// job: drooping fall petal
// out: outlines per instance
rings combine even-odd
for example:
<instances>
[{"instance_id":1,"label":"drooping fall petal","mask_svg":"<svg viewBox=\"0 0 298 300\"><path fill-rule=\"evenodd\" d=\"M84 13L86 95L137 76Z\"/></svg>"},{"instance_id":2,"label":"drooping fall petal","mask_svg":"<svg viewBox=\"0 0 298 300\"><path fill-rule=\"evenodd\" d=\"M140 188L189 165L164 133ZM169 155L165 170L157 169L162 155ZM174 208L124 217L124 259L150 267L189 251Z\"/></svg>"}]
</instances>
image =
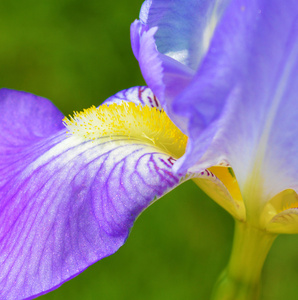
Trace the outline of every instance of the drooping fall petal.
<instances>
[{"instance_id":1,"label":"drooping fall petal","mask_svg":"<svg viewBox=\"0 0 298 300\"><path fill-rule=\"evenodd\" d=\"M144 142L123 137L113 140L108 137L103 137L96 140L83 140L75 135L69 136L62 124L62 115L48 100L26 93L7 90L0 90L1 131L0 176L1 180L0 193L0 291L1 299L23 299L42 294L57 287L79 273L98 260L117 251L125 241L136 217L153 201L177 185L182 179L172 173L173 158L159 149Z\"/></svg>"}]
</instances>

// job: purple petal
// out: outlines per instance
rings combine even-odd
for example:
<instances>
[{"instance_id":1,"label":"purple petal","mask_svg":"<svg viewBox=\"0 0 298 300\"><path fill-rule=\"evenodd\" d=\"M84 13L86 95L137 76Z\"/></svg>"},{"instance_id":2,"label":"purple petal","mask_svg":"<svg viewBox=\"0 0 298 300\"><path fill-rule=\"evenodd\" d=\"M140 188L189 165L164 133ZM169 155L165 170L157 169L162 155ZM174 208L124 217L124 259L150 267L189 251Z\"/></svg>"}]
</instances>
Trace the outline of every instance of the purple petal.
<instances>
[{"instance_id":1,"label":"purple petal","mask_svg":"<svg viewBox=\"0 0 298 300\"><path fill-rule=\"evenodd\" d=\"M162 75L163 69L159 55L158 51L156 49L154 41L154 35L156 31L156 27L146 31L145 26L138 21L135 21L131 26L131 39L132 47L134 54L139 61L140 66L143 76L146 81L148 85L157 97L162 101L163 107L165 107L163 99L164 99L164 94L163 73Z\"/></svg>"},{"instance_id":2,"label":"purple petal","mask_svg":"<svg viewBox=\"0 0 298 300\"><path fill-rule=\"evenodd\" d=\"M39 156L38 147L34 153L31 153L31 146L49 136L58 132L65 127L62 124L63 115L51 102L46 99L29 93L16 91L7 89L0 89L0 111L1 115L0 130L0 167L1 173L0 182L0 186L3 186L9 177L13 177L18 168L23 168L16 162L29 159Z\"/></svg>"},{"instance_id":3,"label":"purple petal","mask_svg":"<svg viewBox=\"0 0 298 300\"><path fill-rule=\"evenodd\" d=\"M3 153L6 145L25 146L57 132L64 127L61 121L63 118L63 114L50 102L47 99L24 92L16 91L2 88L4 89L0 89L0 100L1 98L0 107L1 118L0 129L0 136L1 142L0 146L1 153ZM39 102L39 106L35 104Z\"/></svg>"},{"instance_id":4,"label":"purple petal","mask_svg":"<svg viewBox=\"0 0 298 300\"><path fill-rule=\"evenodd\" d=\"M195 73L195 71L207 50L215 28L228 1L188 1L187 5L181 1L156 1L145 1L142 7L140 15L140 21L135 21L131 27L131 40L133 51L139 62L142 73L148 85L161 102L163 107L174 122L185 132L187 131L186 121L183 117L179 116L172 111L172 101L177 96L189 85Z\"/></svg>"},{"instance_id":5,"label":"purple petal","mask_svg":"<svg viewBox=\"0 0 298 300\"><path fill-rule=\"evenodd\" d=\"M298 161L297 156L298 142L297 138L298 134L296 123L298 116L298 104L297 100L298 90L298 44L297 40L298 32L298 7L296 1L289 1L233 0L228 8L214 36L208 52L192 83L180 96L175 99L174 108L177 113L189 119L188 131L190 139L189 147L185 156L180 162L180 171L186 170L197 162L203 167L209 166L222 159L227 159L232 165L242 190L249 176L261 176L264 189L264 198L269 198L286 188L292 188L298 191L297 180Z\"/></svg>"},{"instance_id":6,"label":"purple petal","mask_svg":"<svg viewBox=\"0 0 298 300\"><path fill-rule=\"evenodd\" d=\"M6 108L2 118L3 124L9 124L12 114L16 124L11 123L11 127L5 126L6 134L10 134L13 127L15 136L19 136L19 131L26 133L27 141L20 143L18 139L9 138L2 132L5 141L0 140L1 149L10 149L0 156L0 199L0 266L0 283L1 299L22 299L40 295L57 287L67 280L81 272L91 264L102 258L115 252L125 241L136 217L154 200L178 184L181 179L172 173L173 158L153 147L131 140L111 140L107 138L84 142L75 136L68 137L64 129L60 130L61 119L57 111L49 101L32 95L13 91L6 91L0 100L0 106ZM36 128L35 124L44 126L45 116L49 127L48 131ZM29 117L30 112L25 105L26 98L34 119Z\"/></svg>"},{"instance_id":7,"label":"purple petal","mask_svg":"<svg viewBox=\"0 0 298 300\"><path fill-rule=\"evenodd\" d=\"M160 53L168 56L190 68L196 70L202 58L208 49L213 32L226 6L229 1L221 1L213 0L209 1L199 0L191 0L186 2L179 0L170 1L166 0L146 0L143 5L140 14L140 21L149 28L158 27L157 31L154 37L155 39L157 48Z\"/></svg>"}]
</instances>

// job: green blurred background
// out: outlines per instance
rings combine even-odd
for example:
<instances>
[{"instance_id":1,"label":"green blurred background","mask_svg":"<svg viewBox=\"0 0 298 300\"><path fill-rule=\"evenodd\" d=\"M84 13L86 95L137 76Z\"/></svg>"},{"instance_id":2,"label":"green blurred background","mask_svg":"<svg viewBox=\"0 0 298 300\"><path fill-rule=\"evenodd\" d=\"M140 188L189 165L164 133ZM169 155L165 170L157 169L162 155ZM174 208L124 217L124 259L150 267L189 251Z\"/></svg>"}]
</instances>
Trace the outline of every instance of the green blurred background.
<instances>
[{"instance_id":1,"label":"green blurred background","mask_svg":"<svg viewBox=\"0 0 298 300\"><path fill-rule=\"evenodd\" d=\"M142 0L119 1L101 0L86 0L82 1L70 0L19 0L19 1L0 1L0 70L1 86L31 92L50 99L66 114L98 104L119 90L144 83L130 47L129 30L130 23L137 18ZM41 297L43 300L59 299L209 299L212 287L220 272L226 265L232 244L233 222L231 217L198 189L192 182L187 182L147 209L137 221L126 244L115 254L93 265L80 275L65 284L57 290ZM281 236L275 242L267 260L264 270L262 300L297 299L298 265L298 236Z\"/></svg>"}]
</instances>

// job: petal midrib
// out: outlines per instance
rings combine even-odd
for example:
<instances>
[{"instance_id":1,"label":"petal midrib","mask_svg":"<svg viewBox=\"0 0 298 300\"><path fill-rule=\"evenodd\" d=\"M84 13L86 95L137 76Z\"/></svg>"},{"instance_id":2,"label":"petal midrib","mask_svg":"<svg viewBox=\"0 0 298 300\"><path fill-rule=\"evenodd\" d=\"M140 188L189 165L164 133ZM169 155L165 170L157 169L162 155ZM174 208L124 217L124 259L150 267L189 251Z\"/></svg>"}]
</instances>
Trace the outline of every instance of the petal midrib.
<instances>
[{"instance_id":1,"label":"petal midrib","mask_svg":"<svg viewBox=\"0 0 298 300\"><path fill-rule=\"evenodd\" d=\"M279 66L276 78L273 84L272 93L269 97L273 100L268 100L271 104L268 108L267 116L259 140L252 163L251 174L247 179L244 188L246 197L250 203L254 202L256 204L252 205L252 210L256 210L254 205L258 206L266 201L259 201L260 197L265 197L262 184L264 181L262 171L264 168L264 164L265 158L270 146L269 142L278 112L284 98L284 96L287 91L287 84L293 70L293 66L292 62L298 52L298 45L291 38L294 25L291 30L288 35L288 42L290 45L284 52L283 59L279 62Z\"/></svg>"}]
</instances>

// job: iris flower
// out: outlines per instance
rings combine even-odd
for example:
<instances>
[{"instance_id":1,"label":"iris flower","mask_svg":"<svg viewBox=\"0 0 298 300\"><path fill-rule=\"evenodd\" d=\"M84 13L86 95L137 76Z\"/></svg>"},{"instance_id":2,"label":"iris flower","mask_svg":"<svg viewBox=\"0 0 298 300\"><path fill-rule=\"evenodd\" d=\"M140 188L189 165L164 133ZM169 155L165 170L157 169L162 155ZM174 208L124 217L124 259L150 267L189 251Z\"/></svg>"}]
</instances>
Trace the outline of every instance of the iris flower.
<instances>
[{"instance_id":1,"label":"iris flower","mask_svg":"<svg viewBox=\"0 0 298 300\"><path fill-rule=\"evenodd\" d=\"M187 1L148 0L143 3L139 19L131 25L132 48L148 87L136 87L117 93L98 108L92 107L66 118L46 99L23 92L4 89L0 90L0 195L0 299L27 299L49 292L81 272L93 263L115 252L124 244L135 219L147 207L167 192L186 180L191 179L214 200L235 218L235 238L231 258L214 289L213 299L254 299L258 298L261 270L266 256L276 236L281 233L298 233L297 159L298 79L298 4L293 0L230 0L191 0Z\"/></svg>"}]
</instances>

